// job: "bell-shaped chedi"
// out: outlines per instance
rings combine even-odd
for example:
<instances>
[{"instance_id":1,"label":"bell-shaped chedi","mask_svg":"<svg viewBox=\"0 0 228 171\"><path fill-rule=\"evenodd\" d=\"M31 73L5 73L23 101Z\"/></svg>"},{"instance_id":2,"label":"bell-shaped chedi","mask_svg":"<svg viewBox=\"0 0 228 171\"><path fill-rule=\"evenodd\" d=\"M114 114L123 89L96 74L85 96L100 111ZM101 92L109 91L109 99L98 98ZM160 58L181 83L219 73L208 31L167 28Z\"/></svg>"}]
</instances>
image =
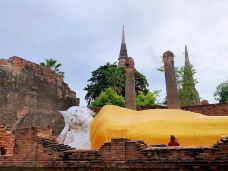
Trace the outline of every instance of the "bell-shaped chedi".
<instances>
[{"instance_id":1,"label":"bell-shaped chedi","mask_svg":"<svg viewBox=\"0 0 228 171\"><path fill-rule=\"evenodd\" d=\"M64 126L64 120L62 116L58 113L58 110L65 110L74 105L79 105L79 100L76 96L76 93L70 90L70 89L66 83L64 83L63 78L59 77L55 72L48 68L31 62L21 58L15 56L8 59L1 59L0 62L0 125L11 127L12 129L28 127L34 126L35 127L43 127L50 126L53 130L53 134L59 134Z\"/></svg>"}]
</instances>

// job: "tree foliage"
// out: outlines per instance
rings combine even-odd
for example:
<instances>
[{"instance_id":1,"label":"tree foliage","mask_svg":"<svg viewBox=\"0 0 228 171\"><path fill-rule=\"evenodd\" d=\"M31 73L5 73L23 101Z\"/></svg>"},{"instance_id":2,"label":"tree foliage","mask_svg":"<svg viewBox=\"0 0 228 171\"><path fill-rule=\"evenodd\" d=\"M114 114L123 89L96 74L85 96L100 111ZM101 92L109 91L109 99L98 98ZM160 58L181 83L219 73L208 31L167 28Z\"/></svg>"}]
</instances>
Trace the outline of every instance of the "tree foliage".
<instances>
[{"instance_id":1,"label":"tree foliage","mask_svg":"<svg viewBox=\"0 0 228 171\"><path fill-rule=\"evenodd\" d=\"M179 91L179 98L182 106L189 106L194 104L194 100L198 97L197 96L195 88L195 85L198 83L196 79L193 78L196 72L193 68L191 64L190 66L181 67L181 68L177 70L177 83Z\"/></svg>"},{"instance_id":2,"label":"tree foliage","mask_svg":"<svg viewBox=\"0 0 228 171\"><path fill-rule=\"evenodd\" d=\"M145 76L139 72L135 69L135 85L136 95L137 95L141 92L143 92L145 94L149 92L148 88L147 88L149 85Z\"/></svg>"},{"instance_id":3,"label":"tree foliage","mask_svg":"<svg viewBox=\"0 0 228 171\"><path fill-rule=\"evenodd\" d=\"M228 103L228 80L224 81L224 82L219 84L216 88L216 90L214 94L215 100L218 100L220 104L221 103Z\"/></svg>"},{"instance_id":4,"label":"tree foliage","mask_svg":"<svg viewBox=\"0 0 228 171\"><path fill-rule=\"evenodd\" d=\"M104 65L93 71L91 77L88 81L88 85L83 89L87 91L85 98L89 105L95 98L99 96L101 92L106 90L108 87L112 87L113 90L119 95L124 96L125 90L125 84L124 69L117 66L116 63L112 64L108 63ZM147 86L148 88L148 83L145 76L137 71L136 69L135 71L135 76L136 90L136 94L138 94L141 92L147 93L148 91Z\"/></svg>"},{"instance_id":5,"label":"tree foliage","mask_svg":"<svg viewBox=\"0 0 228 171\"><path fill-rule=\"evenodd\" d=\"M51 59L46 59L45 62L41 62L40 65L47 67L51 69L59 75L59 76L64 77L64 72L60 71L59 69L62 65L62 64L57 62L57 60L50 58Z\"/></svg>"},{"instance_id":6,"label":"tree foliage","mask_svg":"<svg viewBox=\"0 0 228 171\"><path fill-rule=\"evenodd\" d=\"M124 107L125 102L124 97L117 94L112 87L107 88L104 92L103 90L100 95L97 97L96 97L95 101L93 101L91 106L99 107L103 107L102 106L110 104L119 106Z\"/></svg>"},{"instance_id":7,"label":"tree foliage","mask_svg":"<svg viewBox=\"0 0 228 171\"><path fill-rule=\"evenodd\" d=\"M157 91L157 90L153 92L150 91L147 93L146 94L142 92L139 93L136 98L136 106L142 107L147 106L151 106L155 105L158 95L160 91Z\"/></svg>"}]
</instances>

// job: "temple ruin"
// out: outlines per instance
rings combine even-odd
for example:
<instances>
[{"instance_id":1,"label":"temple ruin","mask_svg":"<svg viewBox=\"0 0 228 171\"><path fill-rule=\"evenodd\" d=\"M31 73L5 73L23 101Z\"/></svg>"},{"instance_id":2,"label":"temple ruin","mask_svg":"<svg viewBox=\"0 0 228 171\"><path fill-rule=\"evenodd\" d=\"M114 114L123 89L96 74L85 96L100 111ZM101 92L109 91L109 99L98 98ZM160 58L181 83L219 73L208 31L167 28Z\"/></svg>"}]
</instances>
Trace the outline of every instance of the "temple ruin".
<instances>
[{"instance_id":1,"label":"temple ruin","mask_svg":"<svg viewBox=\"0 0 228 171\"><path fill-rule=\"evenodd\" d=\"M193 94L192 101L193 105L200 105L200 99L198 91L196 90L194 78L193 77L192 66L189 59L188 50L186 45L185 48L185 57L184 74L184 82L183 89L192 89ZM190 81L191 85L189 85L189 83ZM193 83L193 87L192 85Z\"/></svg>"},{"instance_id":2,"label":"temple ruin","mask_svg":"<svg viewBox=\"0 0 228 171\"><path fill-rule=\"evenodd\" d=\"M53 130L54 134L58 135L64 126L64 122L62 116L56 111L61 110L65 110L74 105L79 105L79 98L76 97L76 93L71 90L65 82L64 84L63 78L59 77L55 72L48 68L31 62L19 57L14 56L7 59L1 59L0 62L0 125L13 129L20 128L25 128L29 126L40 127L45 127L50 126Z\"/></svg>"},{"instance_id":3,"label":"temple ruin","mask_svg":"<svg viewBox=\"0 0 228 171\"><path fill-rule=\"evenodd\" d=\"M132 57L128 57L126 45L125 39L124 26L123 27L122 34L122 38L120 52L118 60L119 60L118 66L122 68L124 68L125 74L125 107L134 110L136 110L136 100L135 83L135 74L134 61Z\"/></svg>"},{"instance_id":4,"label":"temple ruin","mask_svg":"<svg viewBox=\"0 0 228 171\"><path fill-rule=\"evenodd\" d=\"M56 140L57 136L64 127L64 118L59 114L58 110L65 110L72 106L79 105L79 98L76 97L76 93L70 89L63 79L50 69L39 65L19 57L14 56L7 59L0 59L0 170L8 171L25 170L50 171L54 170L109 171L117 170L122 171L157 170L228 170L228 139L225 135L212 146L190 147L171 147L156 145L148 145L141 141L133 141L125 138L113 139L109 142L103 144L100 149L80 150L75 149L63 144L59 144ZM168 100L168 108L173 109L182 109L212 116L228 116L228 104L210 104L198 105L198 102L193 106L180 107L177 91L176 81L174 67L174 54L168 51L163 54ZM135 100L135 91L134 60L127 55L127 51L124 32L123 28L121 47L118 66L125 68L126 90L125 88L126 107L130 109L136 109ZM186 48L185 61L190 64ZM164 106L153 106L154 109L167 108Z\"/></svg>"},{"instance_id":5,"label":"temple ruin","mask_svg":"<svg viewBox=\"0 0 228 171\"><path fill-rule=\"evenodd\" d=\"M174 65L174 54L170 51L166 51L168 52L163 53L163 60L165 73L166 87L167 94L168 108L171 109L179 109L180 107L179 97L177 88L176 77Z\"/></svg>"}]
</instances>

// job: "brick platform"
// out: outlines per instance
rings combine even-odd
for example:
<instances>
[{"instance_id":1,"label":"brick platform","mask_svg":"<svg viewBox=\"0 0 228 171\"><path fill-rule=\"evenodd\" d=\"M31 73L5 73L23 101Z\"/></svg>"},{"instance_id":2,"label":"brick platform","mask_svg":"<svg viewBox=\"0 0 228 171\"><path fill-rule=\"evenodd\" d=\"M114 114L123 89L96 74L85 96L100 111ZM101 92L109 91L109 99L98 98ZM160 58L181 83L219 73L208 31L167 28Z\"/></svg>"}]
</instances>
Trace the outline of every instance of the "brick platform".
<instances>
[{"instance_id":1,"label":"brick platform","mask_svg":"<svg viewBox=\"0 0 228 171\"><path fill-rule=\"evenodd\" d=\"M127 139L113 139L110 143L106 143L98 150L77 150L61 144L57 144L53 139L48 139L39 137L39 129L33 128L19 129L15 133L15 144L13 150L13 156L0 156L0 170L5 170L14 168L18 169L22 167L24 171L32 168L49 170L63 170L65 169L69 170L80 169L80 171L88 170L92 171L121 170L190 170L228 170L228 139L224 137L212 147L162 147L148 146L142 141L131 141Z\"/></svg>"}]
</instances>

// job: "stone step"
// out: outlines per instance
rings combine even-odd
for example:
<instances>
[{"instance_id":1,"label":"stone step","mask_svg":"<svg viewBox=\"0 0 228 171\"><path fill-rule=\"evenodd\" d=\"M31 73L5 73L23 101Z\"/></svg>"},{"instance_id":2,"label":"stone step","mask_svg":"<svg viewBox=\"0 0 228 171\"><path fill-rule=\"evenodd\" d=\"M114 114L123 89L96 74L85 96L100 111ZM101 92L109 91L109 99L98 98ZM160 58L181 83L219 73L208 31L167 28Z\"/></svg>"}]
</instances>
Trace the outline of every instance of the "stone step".
<instances>
[{"instance_id":1,"label":"stone step","mask_svg":"<svg viewBox=\"0 0 228 171\"><path fill-rule=\"evenodd\" d=\"M55 140L45 139L39 138L38 141L41 145L42 144L43 147L54 151L62 152L66 151L73 150L75 149L70 147L70 146L62 144L58 144Z\"/></svg>"},{"instance_id":2,"label":"stone step","mask_svg":"<svg viewBox=\"0 0 228 171\"><path fill-rule=\"evenodd\" d=\"M62 147L52 147L49 149L60 150L70 150L72 148Z\"/></svg>"},{"instance_id":3,"label":"stone step","mask_svg":"<svg viewBox=\"0 0 228 171\"><path fill-rule=\"evenodd\" d=\"M45 147L50 148L69 148L70 149L72 147L64 145L59 145L55 144L57 145L44 145Z\"/></svg>"}]
</instances>

